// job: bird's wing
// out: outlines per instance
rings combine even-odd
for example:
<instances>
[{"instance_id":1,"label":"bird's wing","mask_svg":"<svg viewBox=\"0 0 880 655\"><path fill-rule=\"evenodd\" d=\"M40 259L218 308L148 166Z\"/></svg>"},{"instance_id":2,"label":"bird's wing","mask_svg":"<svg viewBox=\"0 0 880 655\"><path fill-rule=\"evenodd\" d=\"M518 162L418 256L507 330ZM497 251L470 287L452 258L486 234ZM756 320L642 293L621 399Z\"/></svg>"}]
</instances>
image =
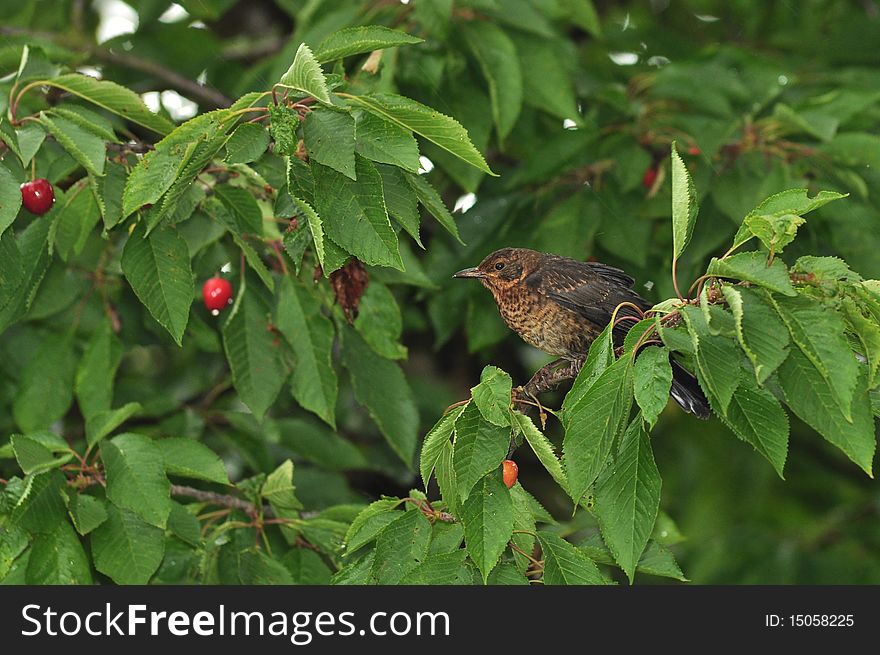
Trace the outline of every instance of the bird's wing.
<instances>
[{"instance_id":1,"label":"bird's wing","mask_svg":"<svg viewBox=\"0 0 880 655\"><path fill-rule=\"evenodd\" d=\"M572 310L591 322L603 327L610 321L615 308L622 302L630 302L644 309L651 307L649 303L632 291L633 279L620 270L600 263L582 262L562 257L549 257L524 280L526 284L562 306ZM632 308L623 307L617 315L637 315ZM625 334L629 325L622 326L620 332Z\"/></svg>"}]
</instances>

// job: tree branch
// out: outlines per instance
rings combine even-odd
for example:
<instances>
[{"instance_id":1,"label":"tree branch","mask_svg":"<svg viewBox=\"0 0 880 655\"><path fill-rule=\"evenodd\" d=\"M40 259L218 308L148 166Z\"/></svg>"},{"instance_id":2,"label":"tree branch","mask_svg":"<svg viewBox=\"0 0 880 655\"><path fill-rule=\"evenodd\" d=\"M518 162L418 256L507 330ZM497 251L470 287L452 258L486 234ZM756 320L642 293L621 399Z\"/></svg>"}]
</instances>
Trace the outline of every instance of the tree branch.
<instances>
[{"instance_id":1,"label":"tree branch","mask_svg":"<svg viewBox=\"0 0 880 655\"><path fill-rule=\"evenodd\" d=\"M264 506L261 508L246 500L229 495L206 491L183 485L171 485L171 495L193 498L199 501L230 508L242 510L251 516L257 515L262 510L264 516L274 516L270 506Z\"/></svg>"}]
</instances>

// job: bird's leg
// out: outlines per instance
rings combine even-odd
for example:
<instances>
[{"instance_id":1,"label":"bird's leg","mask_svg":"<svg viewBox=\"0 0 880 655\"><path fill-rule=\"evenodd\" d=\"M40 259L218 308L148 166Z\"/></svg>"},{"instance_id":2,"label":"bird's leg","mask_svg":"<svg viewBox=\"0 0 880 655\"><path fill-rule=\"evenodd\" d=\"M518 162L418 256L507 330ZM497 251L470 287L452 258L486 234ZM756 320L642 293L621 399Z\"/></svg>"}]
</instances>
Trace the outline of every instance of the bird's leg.
<instances>
[{"instance_id":1,"label":"bird's leg","mask_svg":"<svg viewBox=\"0 0 880 655\"><path fill-rule=\"evenodd\" d=\"M556 383L554 379L555 375L554 369L567 360L564 358L559 358L538 370L532 377L527 384L522 387L524 393L530 397L554 387Z\"/></svg>"}]
</instances>

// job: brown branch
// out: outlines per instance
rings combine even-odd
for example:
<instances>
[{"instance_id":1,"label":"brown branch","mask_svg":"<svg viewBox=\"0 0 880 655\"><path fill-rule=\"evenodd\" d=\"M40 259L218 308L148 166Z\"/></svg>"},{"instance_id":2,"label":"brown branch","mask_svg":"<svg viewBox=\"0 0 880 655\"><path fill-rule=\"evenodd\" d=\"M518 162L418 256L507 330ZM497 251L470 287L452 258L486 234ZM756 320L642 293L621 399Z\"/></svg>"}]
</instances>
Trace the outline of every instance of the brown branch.
<instances>
[{"instance_id":1,"label":"brown branch","mask_svg":"<svg viewBox=\"0 0 880 655\"><path fill-rule=\"evenodd\" d=\"M270 507L264 506L261 508L246 500L229 495L206 491L183 485L171 485L171 495L193 498L200 501L223 507L242 510L250 516L255 516L261 512L266 516L272 516L274 515Z\"/></svg>"}]
</instances>

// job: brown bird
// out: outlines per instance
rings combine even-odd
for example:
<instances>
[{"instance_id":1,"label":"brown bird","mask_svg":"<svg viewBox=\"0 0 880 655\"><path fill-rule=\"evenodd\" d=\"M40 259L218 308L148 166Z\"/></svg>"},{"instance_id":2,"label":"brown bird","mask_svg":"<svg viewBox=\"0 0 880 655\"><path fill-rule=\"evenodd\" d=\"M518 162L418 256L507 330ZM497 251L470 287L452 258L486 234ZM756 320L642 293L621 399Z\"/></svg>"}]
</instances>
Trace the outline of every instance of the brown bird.
<instances>
[{"instance_id":1,"label":"brown bird","mask_svg":"<svg viewBox=\"0 0 880 655\"><path fill-rule=\"evenodd\" d=\"M644 311L652 306L632 289L634 280L622 271L598 262L583 262L560 256L519 248L504 248L491 253L476 267L461 270L453 275L458 278L476 278L493 294L503 320L525 341L543 351L562 358L535 374L534 380L562 361L568 361L573 372L581 366L587 355L591 344L611 320L614 310L623 302L631 303ZM673 378L670 394L684 410L705 420L710 414L708 402L693 375L671 358ZM636 321L624 321L615 327L612 336L616 346L622 345L625 335ZM631 306L622 306L617 315L638 318L639 314Z\"/></svg>"}]
</instances>

